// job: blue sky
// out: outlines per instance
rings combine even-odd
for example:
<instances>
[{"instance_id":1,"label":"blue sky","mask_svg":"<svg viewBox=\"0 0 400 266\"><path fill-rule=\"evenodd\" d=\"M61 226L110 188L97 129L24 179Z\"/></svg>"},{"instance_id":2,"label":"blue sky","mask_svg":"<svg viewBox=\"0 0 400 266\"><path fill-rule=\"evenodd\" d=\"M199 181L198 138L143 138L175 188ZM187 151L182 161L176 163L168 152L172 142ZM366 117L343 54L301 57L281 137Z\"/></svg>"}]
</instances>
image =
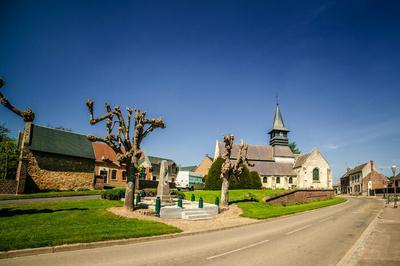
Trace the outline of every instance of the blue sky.
<instances>
[{"instance_id":1,"label":"blue sky","mask_svg":"<svg viewBox=\"0 0 400 266\"><path fill-rule=\"evenodd\" d=\"M85 134L89 133L104 134L104 126L89 126L85 100L92 97L95 101L95 113L104 113L103 105L106 100L113 105L139 107L148 112L149 117L163 116L168 128L154 132L142 143L146 153L171 158L181 165L197 164L206 153L213 154L215 140L229 132L251 144L266 144L274 113L276 92L278 93L284 120L290 131L290 140L295 141L304 153L317 146L330 161L335 178L341 177L346 168L373 159L384 174L390 175L389 166L394 163L400 165L400 110L398 105L400 96L400 3L396 1L4 1L0 2L2 13L0 20L0 74L8 84L1 90L14 103L22 108L28 105L37 113L36 124L63 126ZM16 134L23 126L21 120L4 108L0 108L0 120Z\"/></svg>"}]
</instances>

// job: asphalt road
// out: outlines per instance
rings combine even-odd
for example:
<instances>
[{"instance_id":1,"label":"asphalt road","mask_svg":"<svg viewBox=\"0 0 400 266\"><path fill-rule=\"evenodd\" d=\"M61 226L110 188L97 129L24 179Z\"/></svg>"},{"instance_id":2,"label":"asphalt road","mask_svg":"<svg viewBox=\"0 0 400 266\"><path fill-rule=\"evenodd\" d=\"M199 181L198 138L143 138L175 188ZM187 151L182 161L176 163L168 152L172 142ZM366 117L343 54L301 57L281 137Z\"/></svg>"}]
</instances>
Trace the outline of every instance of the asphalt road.
<instances>
[{"instance_id":1,"label":"asphalt road","mask_svg":"<svg viewBox=\"0 0 400 266\"><path fill-rule=\"evenodd\" d=\"M288 265L334 265L340 260L356 241L363 231L375 217L382 207L382 202L378 200L362 198L351 198L346 203L288 217L284 217L251 225L226 230L162 240L119 246L56 253L0 260L0 265L148 265Z\"/></svg>"}]
</instances>

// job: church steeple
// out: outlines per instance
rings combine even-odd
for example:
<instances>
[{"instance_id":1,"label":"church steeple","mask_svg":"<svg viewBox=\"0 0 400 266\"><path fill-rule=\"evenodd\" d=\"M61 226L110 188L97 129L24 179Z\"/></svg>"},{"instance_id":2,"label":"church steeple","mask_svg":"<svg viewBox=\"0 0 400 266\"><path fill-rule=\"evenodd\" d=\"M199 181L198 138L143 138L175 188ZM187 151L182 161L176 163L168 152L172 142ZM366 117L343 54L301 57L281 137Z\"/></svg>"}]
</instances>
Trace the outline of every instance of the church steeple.
<instances>
[{"instance_id":1,"label":"church steeple","mask_svg":"<svg viewBox=\"0 0 400 266\"><path fill-rule=\"evenodd\" d=\"M282 145L287 146L289 142L288 140L288 136L287 136L289 131L285 126L283 120L281 112L280 113L279 103L277 102L276 106L274 119L272 128L269 132L270 136L270 142L269 142L271 146L280 145Z\"/></svg>"}]
</instances>

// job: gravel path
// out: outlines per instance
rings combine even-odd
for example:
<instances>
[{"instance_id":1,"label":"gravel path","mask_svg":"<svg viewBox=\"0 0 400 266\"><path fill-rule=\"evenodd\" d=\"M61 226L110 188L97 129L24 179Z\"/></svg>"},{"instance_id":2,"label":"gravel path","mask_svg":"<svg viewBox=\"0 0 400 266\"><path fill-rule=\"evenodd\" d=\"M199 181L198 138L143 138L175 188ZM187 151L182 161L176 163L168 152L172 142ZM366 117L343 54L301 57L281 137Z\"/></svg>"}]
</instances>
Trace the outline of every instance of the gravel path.
<instances>
[{"instance_id":1,"label":"gravel path","mask_svg":"<svg viewBox=\"0 0 400 266\"><path fill-rule=\"evenodd\" d=\"M155 221L160 222L179 228L185 232L198 232L219 229L241 225L255 223L259 220L242 217L240 215L242 212L240 208L235 205L237 204L231 204L228 210L224 210L214 218L206 220L191 221L180 219L171 219L161 218L153 216L147 216L136 212L132 212L127 210L122 207L112 207L107 210L117 215L122 217L133 218Z\"/></svg>"}]
</instances>

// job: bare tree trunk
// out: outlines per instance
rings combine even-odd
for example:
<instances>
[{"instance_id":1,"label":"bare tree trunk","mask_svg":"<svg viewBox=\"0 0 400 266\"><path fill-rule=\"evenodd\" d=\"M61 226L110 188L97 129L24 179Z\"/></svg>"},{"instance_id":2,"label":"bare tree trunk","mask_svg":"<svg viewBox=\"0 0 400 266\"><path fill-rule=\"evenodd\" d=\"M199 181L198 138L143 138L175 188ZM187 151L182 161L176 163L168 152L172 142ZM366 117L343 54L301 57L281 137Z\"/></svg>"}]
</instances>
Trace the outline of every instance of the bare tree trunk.
<instances>
[{"instance_id":1,"label":"bare tree trunk","mask_svg":"<svg viewBox=\"0 0 400 266\"><path fill-rule=\"evenodd\" d=\"M126 175L128 179L127 186L126 184L125 198L124 207L129 210L133 210L134 190L134 183L130 180L132 168L132 165L129 161L126 165Z\"/></svg>"},{"instance_id":2,"label":"bare tree trunk","mask_svg":"<svg viewBox=\"0 0 400 266\"><path fill-rule=\"evenodd\" d=\"M222 182L221 193L221 206L224 207L228 207L229 203L229 181L228 179L224 177Z\"/></svg>"}]
</instances>

